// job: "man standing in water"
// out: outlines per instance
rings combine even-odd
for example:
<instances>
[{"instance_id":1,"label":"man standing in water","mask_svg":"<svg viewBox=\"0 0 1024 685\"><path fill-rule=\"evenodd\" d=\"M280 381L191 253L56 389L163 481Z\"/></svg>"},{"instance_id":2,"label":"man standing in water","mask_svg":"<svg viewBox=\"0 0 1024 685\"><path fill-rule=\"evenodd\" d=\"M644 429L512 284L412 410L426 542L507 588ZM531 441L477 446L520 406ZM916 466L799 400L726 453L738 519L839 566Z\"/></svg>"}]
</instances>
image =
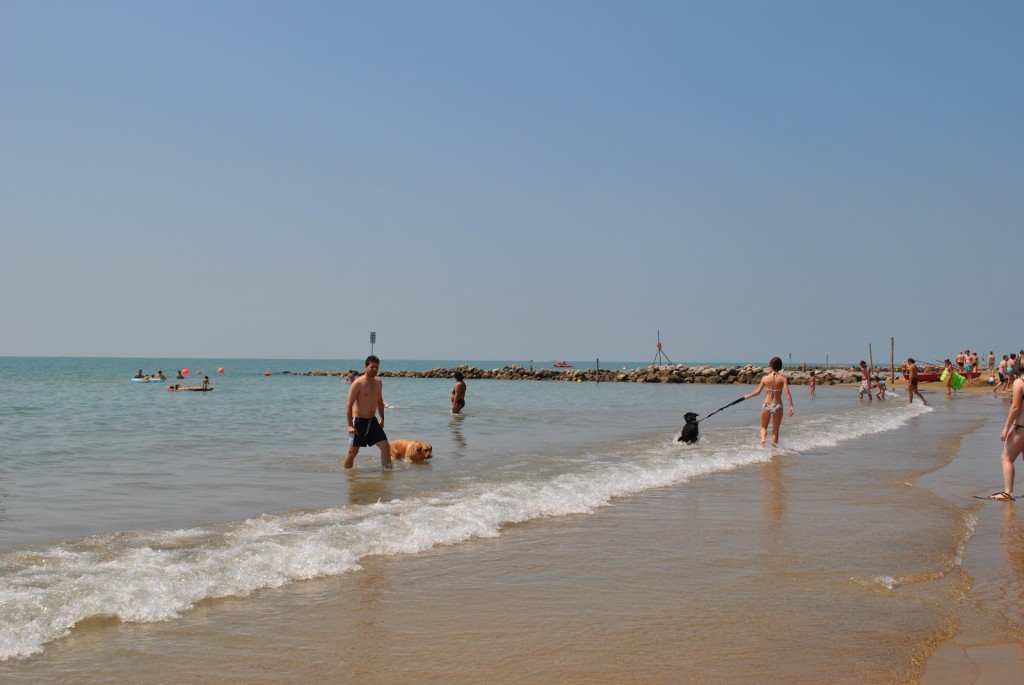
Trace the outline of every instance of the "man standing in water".
<instances>
[{"instance_id":1,"label":"man standing in water","mask_svg":"<svg viewBox=\"0 0 1024 685\"><path fill-rule=\"evenodd\" d=\"M918 390L918 370L914 358L907 358L907 364L908 404L912 404L915 393L920 399L927 407L928 403Z\"/></svg>"},{"instance_id":2,"label":"man standing in water","mask_svg":"<svg viewBox=\"0 0 1024 685\"><path fill-rule=\"evenodd\" d=\"M870 402L872 398L871 393L871 376L872 370L867 365L866 361L860 360L861 383L859 389L859 399L862 399L866 396Z\"/></svg>"},{"instance_id":3,"label":"man standing in water","mask_svg":"<svg viewBox=\"0 0 1024 685\"><path fill-rule=\"evenodd\" d=\"M465 405L466 385L463 379L463 375L461 371L455 370L454 375L456 382L451 394L451 414L459 414Z\"/></svg>"},{"instance_id":4,"label":"man standing in water","mask_svg":"<svg viewBox=\"0 0 1024 685\"><path fill-rule=\"evenodd\" d=\"M361 447L376 445L380 450L382 468L388 469L392 467L390 455L390 445L383 429L385 404L382 392L382 381L377 377L380 362L378 357L371 355L366 358L364 374L352 381L350 387L346 404L346 413L350 446L344 464L345 470L353 467L355 457ZM377 413L381 416L378 422Z\"/></svg>"}]
</instances>

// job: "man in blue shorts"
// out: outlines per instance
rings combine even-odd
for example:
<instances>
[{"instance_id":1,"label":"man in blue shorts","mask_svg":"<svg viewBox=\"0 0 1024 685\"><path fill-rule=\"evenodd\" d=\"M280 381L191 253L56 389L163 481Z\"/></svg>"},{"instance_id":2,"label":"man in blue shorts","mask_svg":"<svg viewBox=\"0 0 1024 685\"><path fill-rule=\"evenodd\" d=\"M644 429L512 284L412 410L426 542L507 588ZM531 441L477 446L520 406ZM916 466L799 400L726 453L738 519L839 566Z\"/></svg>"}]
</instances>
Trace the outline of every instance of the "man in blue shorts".
<instances>
[{"instance_id":1,"label":"man in blue shorts","mask_svg":"<svg viewBox=\"0 0 1024 685\"><path fill-rule=\"evenodd\" d=\"M350 386L346 406L346 413L349 437L349 450L343 466L346 470L353 467L355 458L360 448L375 445L380 449L382 468L388 469L392 467L390 455L390 445L383 429L385 404L382 393L382 382L377 375L379 371L379 359L373 355L366 357L364 374L353 380ZM380 417L379 422L377 418L378 412Z\"/></svg>"}]
</instances>

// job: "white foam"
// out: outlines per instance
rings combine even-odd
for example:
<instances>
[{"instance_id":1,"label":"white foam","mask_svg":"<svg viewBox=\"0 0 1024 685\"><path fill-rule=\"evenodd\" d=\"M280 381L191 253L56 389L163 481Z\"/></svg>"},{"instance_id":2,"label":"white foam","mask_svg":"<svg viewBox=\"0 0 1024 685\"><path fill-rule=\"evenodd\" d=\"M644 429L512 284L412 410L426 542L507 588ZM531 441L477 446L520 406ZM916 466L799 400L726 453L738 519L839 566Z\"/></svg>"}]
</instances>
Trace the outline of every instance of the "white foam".
<instances>
[{"instance_id":1,"label":"white foam","mask_svg":"<svg viewBox=\"0 0 1024 685\"><path fill-rule=\"evenodd\" d=\"M471 539L499 536L503 526L540 518L591 513L617 497L689 481L696 477L770 460L773 452L751 443L751 427L710 430L697 445L685 446L666 439L590 455L577 469L555 475L493 475L497 480L476 482L445 493L319 511L269 515L219 526L160 532L126 532L88 538L55 546L12 552L0 556L0 660L41 653L45 644L68 634L75 624L90 617L108 616L131 622L171 621L204 599L247 595L259 589L278 587L296 581L359 570L359 561L369 555L410 554ZM802 451L818 449L868 434L893 430L930 408L911 406L888 412L850 412L842 417L814 416L783 426L783 448Z\"/></svg>"}]
</instances>

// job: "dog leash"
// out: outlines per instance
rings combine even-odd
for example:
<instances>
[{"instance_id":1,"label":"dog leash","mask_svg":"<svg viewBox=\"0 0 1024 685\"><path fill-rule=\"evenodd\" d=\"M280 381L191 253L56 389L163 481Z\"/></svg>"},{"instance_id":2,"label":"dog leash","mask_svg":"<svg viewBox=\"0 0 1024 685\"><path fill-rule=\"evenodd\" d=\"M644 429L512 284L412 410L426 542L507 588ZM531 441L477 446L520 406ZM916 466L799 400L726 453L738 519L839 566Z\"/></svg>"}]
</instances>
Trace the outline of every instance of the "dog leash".
<instances>
[{"instance_id":1,"label":"dog leash","mask_svg":"<svg viewBox=\"0 0 1024 685\"><path fill-rule=\"evenodd\" d=\"M696 422L698 423L722 411L727 408L737 404L741 402L747 397L741 396L740 398L716 410L702 419L700 419Z\"/></svg>"}]
</instances>

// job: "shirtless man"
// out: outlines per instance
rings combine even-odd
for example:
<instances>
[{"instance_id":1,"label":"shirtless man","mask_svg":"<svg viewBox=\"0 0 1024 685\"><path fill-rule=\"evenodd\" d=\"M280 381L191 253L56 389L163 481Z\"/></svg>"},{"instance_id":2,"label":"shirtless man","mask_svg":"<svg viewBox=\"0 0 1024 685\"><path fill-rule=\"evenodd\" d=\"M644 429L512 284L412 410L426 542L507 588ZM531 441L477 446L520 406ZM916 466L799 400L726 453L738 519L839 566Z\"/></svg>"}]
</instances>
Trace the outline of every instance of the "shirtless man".
<instances>
[{"instance_id":1,"label":"shirtless man","mask_svg":"<svg viewBox=\"0 0 1024 685\"><path fill-rule=\"evenodd\" d=\"M995 393L998 391L1006 388L1008 378L1006 373L1009 360L1008 354L1003 356L998 367L998 375L999 381L993 391Z\"/></svg>"},{"instance_id":2,"label":"shirtless man","mask_svg":"<svg viewBox=\"0 0 1024 685\"><path fill-rule=\"evenodd\" d=\"M389 470L392 466L389 441L383 429L385 404L382 392L382 382L377 376L379 369L379 359L371 354L365 361L365 372L351 383L346 404L346 413L350 446L344 464L345 470L353 467L355 458L360 448L375 445L380 449L382 468ZM380 417L379 423L377 417L378 412Z\"/></svg>"},{"instance_id":3,"label":"shirtless man","mask_svg":"<svg viewBox=\"0 0 1024 685\"><path fill-rule=\"evenodd\" d=\"M451 414L459 414L465 405L466 385L463 379L463 375L460 371L456 370L453 375L456 381L451 394Z\"/></svg>"},{"instance_id":4,"label":"shirtless man","mask_svg":"<svg viewBox=\"0 0 1024 685\"><path fill-rule=\"evenodd\" d=\"M872 398L871 389L872 389L871 378L871 370L865 361L861 360L859 365L862 379L859 389L859 399L862 399L866 396L870 402Z\"/></svg>"},{"instance_id":5,"label":"shirtless man","mask_svg":"<svg viewBox=\"0 0 1024 685\"><path fill-rule=\"evenodd\" d=\"M915 393L927 407L927 402L923 396L919 391L918 386L918 370L914 358L908 358L907 362L908 384L908 404L913 403Z\"/></svg>"}]
</instances>

